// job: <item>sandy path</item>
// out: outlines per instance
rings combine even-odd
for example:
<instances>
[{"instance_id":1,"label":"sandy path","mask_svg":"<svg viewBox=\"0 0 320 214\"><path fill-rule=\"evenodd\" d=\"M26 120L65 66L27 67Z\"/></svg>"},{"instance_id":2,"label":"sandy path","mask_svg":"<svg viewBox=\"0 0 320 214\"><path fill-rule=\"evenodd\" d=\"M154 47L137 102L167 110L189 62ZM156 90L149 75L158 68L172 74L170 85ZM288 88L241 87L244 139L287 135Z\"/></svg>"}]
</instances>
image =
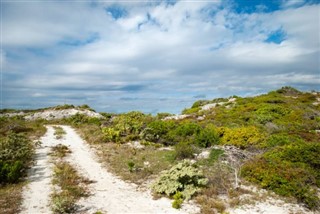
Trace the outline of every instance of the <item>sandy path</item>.
<instances>
[{"instance_id":1,"label":"sandy path","mask_svg":"<svg viewBox=\"0 0 320 214\"><path fill-rule=\"evenodd\" d=\"M45 136L41 139L43 143L42 147L37 150L37 163L30 173L31 181L24 193L23 213L51 213L48 207L49 201L51 176L49 159L48 154L50 147L60 143L68 146L72 152L67 160L79 170L79 172L89 179L95 181L89 186L92 195L87 198L82 199L78 204L82 207L80 213L92 213L99 211L118 214L123 213L192 213L199 211L196 207L189 206L185 206L180 210L172 209L170 200L165 198L157 200L153 200L150 192L141 192L137 190L135 185L126 183L107 171L97 160L97 158L92 150L70 126L62 126L66 133L65 137L57 141L53 135L54 131L52 127L48 127L48 131Z\"/></svg>"},{"instance_id":2,"label":"sandy path","mask_svg":"<svg viewBox=\"0 0 320 214\"><path fill-rule=\"evenodd\" d=\"M23 200L22 209L21 213L49 213L51 212L49 207L51 190L51 178L52 174L51 170L52 166L49 162L50 158L49 154L51 146L56 145L57 141L53 136L54 130L52 127L47 127L47 132L40 140L42 143L40 147L36 149L35 160L35 165L29 170L28 175L29 184L23 189Z\"/></svg>"}]
</instances>

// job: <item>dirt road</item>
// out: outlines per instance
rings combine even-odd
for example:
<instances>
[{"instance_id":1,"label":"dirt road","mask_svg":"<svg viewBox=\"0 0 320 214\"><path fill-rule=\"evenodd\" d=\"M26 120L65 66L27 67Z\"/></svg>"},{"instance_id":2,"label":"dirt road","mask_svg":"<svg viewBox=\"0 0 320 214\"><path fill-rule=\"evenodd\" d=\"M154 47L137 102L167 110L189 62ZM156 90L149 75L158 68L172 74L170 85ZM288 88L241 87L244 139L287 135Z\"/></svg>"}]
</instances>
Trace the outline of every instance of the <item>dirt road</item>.
<instances>
[{"instance_id":1,"label":"dirt road","mask_svg":"<svg viewBox=\"0 0 320 214\"><path fill-rule=\"evenodd\" d=\"M62 126L66 133L62 139L56 140L54 134L54 130L51 126L47 126L48 131L45 136L41 138L42 146L36 150L36 163L29 173L29 178L30 182L24 190L23 195L24 200L22 207L22 213L50 213L50 196L52 188L51 182L52 168L49 155L50 147L54 146L60 143L69 147L72 152L66 160L77 169L81 174L94 182L88 186L92 195L86 198L81 199L78 204L81 208L78 212L85 213L92 213L99 211L106 213L171 213L194 213L198 211L197 207L189 205L184 206L181 210L176 210L171 207L171 200L164 198L157 200L153 200L150 192L144 192L138 191L135 185L126 183L107 171L98 161L94 152L81 138L74 129L68 126Z\"/></svg>"}]
</instances>

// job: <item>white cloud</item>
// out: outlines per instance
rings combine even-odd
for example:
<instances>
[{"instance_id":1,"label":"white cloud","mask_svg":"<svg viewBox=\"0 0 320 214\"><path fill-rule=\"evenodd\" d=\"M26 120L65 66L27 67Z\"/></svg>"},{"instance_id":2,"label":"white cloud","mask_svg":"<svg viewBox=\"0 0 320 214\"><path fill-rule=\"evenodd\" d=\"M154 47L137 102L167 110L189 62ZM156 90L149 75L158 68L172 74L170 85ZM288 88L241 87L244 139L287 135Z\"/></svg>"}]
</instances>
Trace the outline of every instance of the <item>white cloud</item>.
<instances>
[{"instance_id":1,"label":"white cloud","mask_svg":"<svg viewBox=\"0 0 320 214\"><path fill-rule=\"evenodd\" d=\"M104 9L114 3L108 2L100 2L93 6L87 3L66 2L26 3L6 3L3 18L3 50L1 54L1 61L4 57L4 50L7 54L5 70L6 91L24 88L30 90L30 96L42 98L34 95L45 94L61 99L59 94L63 93L77 101L94 100L94 104L105 105L116 96L130 97L134 93L135 98L144 96L150 98L171 96L187 100L185 96L193 97L194 93L224 95L246 90L242 93L252 93L284 84L309 85L313 87L317 82L312 80L319 72L319 55L320 51L319 36L319 5L308 5L298 8L290 8L269 13L259 11L250 14L236 13L227 8L219 9L219 2L191 2L179 1L172 6L164 3L154 4L130 4L118 3L128 11L128 16L115 20ZM287 35L280 44L264 42L271 34L280 29ZM86 42L92 34L97 35L96 40ZM271 80L274 76L278 80ZM79 92L83 99L79 98Z\"/></svg>"}]
</instances>

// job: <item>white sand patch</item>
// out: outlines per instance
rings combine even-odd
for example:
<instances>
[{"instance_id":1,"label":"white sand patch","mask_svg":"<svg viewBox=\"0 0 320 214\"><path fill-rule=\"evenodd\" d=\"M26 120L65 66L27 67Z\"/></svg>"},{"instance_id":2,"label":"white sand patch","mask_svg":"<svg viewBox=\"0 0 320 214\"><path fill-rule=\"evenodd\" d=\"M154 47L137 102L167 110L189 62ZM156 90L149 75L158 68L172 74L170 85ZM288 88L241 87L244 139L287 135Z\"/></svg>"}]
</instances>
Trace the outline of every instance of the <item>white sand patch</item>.
<instances>
[{"instance_id":1,"label":"white sand patch","mask_svg":"<svg viewBox=\"0 0 320 214\"><path fill-rule=\"evenodd\" d=\"M36 149L35 160L35 165L29 170L28 175L29 184L23 189L23 201L21 213L51 213L49 205L50 203L51 186L52 172L52 164L49 163L50 158L49 154L51 146L56 145L58 141L54 137L54 129L48 125L47 132L40 140L42 143L40 147Z\"/></svg>"},{"instance_id":2,"label":"white sand patch","mask_svg":"<svg viewBox=\"0 0 320 214\"><path fill-rule=\"evenodd\" d=\"M236 209L228 210L230 214L249 214L247 213L254 214L304 214L313 214L320 213L316 211L314 212L306 210L305 208L297 204L287 203L281 200L278 200L270 198L266 201L264 202L257 202L256 204L252 205L245 205Z\"/></svg>"}]
</instances>

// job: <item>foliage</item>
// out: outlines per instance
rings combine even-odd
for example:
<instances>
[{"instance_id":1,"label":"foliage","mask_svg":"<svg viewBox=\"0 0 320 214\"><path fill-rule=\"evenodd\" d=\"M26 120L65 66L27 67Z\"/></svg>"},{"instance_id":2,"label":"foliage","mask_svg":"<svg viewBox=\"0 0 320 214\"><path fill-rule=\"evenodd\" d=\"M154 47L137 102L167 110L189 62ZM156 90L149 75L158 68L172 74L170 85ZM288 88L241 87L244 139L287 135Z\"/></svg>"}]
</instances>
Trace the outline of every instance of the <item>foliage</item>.
<instances>
[{"instance_id":1,"label":"foliage","mask_svg":"<svg viewBox=\"0 0 320 214\"><path fill-rule=\"evenodd\" d=\"M224 128L220 134L222 135L222 139L221 140L222 144L232 145L236 146L240 148L247 148L251 146L261 146L258 144L260 144L265 140L265 136L259 131L259 129L253 126L246 126L248 127L232 128L234 129L228 128Z\"/></svg>"},{"instance_id":2,"label":"foliage","mask_svg":"<svg viewBox=\"0 0 320 214\"><path fill-rule=\"evenodd\" d=\"M182 114L193 114L197 113L202 109L199 107L192 107L194 108L184 109L182 112Z\"/></svg>"},{"instance_id":3,"label":"foliage","mask_svg":"<svg viewBox=\"0 0 320 214\"><path fill-rule=\"evenodd\" d=\"M184 199L189 200L195 193L200 191L201 187L205 187L208 181L204 176L202 172L194 165L190 161L184 160L163 173L158 179L152 186L153 189L156 193L165 194L170 197L174 195L178 192L182 192L181 193Z\"/></svg>"},{"instance_id":4,"label":"foliage","mask_svg":"<svg viewBox=\"0 0 320 214\"><path fill-rule=\"evenodd\" d=\"M145 140L152 142L156 142L165 143L167 133L175 127L175 123L173 121L169 120L164 121L162 120L155 120L146 125L148 126L140 133L140 137Z\"/></svg>"},{"instance_id":5,"label":"foliage","mask_svg":"<svg viewBox=\"0 0 320 214\"><path fill-rule=\"evenodd\" d=\"M182 208L181 207L181 206L183 202L183 194L182 196L181 192L178 191L178 193L177 191L173 197L174 201L172 203L172 207L176 209Z\"/></svg>"},{"instance_id":6,"label":"foliage","mask_svg":"<svg viewBox=\"0 0 320 214\"><path fill-rule=\"evenodd\" d=\"M149 116L137 111L133 111L125 114L122 114L114 118L113 123L116 130L120 131L121 135L126 135L133 134L138 135L142 130L144 127L143 126L145 125L145 121Z\"/></svg>"},{"instance_id":7,"label":"foliage","mask_svg":"<svg viewBox=\"0 0 320 214\"><path fill-rule=\"evenodd\" d=\"M209 101L207 100L199 100L195 102L194 102L191 108L196 108L200 107L209 103Z\"/></svg>"},{"instance_id":8,"label":"foliage","mask_svg":"<svg viewBox=\"0 0 320 214\"><path fill-rule=\"evenodd\" d=\"M164 112L162 113L157 113L156 118L156 119L161 120L169 116L172 116L174 114Z\"/></svg>"},{"instance_id":9,"label":"foliage","mask_svg":"<svg viewBox=\"0 0 320 214\"><path fill-rule=\"evenodd\" d=\"M52 148L52 155L57 157L62 158L66 156L67 154L71 153L70 149L66 146L61 144L59 144L53 147Z\"/></svg>"},{"instance_id":10,"label":"foliage","mask_svg":"<svg viewBox=\"0 0 320 214\"><path fill-rule=\"evenodd\" d=\"M120 131L117 130L113 128L105 127L103 129L102 127L102 132L104 135L104 140L108 142L114 142L116 143L120 141Z\"/></svg>"},{"instance_id":11,"label":"foliage","mask_svg":"<svg viewBox=\"0 0 320 214\"><path fill-rule=\"evenodd\" d=\"M56 139L61 139L66 133L62 127L58 126L53 126L54 130L55 130L54 134Z\"/></svg>"},{"instance_id":12,"label":"foliage","mask_svg":"<svg viewBox=\"0 0 320 214\"><path fill-rule=\"evenodd\" d=\"M196 134L194 141L195 141L196 145L206 148L219 143L220 139L216 131L216 128L212 125L210 124L205 127L205 128L200 130L200 132Z\"/></svg>"},{"instance_id":13,"label":"foliage","mask_svg":"<svg viewBox=\"0 0 320 214\"><path fill-rule=\"evenodd\" d=\"M83 197L88 197L88 191L85 186L90 181L80 176L74 167L73 167L68 163L60 159L60 161L56 161L55 163L53 179L53 183L59 187L59 191L54 191L52 195L51 194L52 200L51 208L54 213L74 213L76 210L76 201Z\"/></svg>"},{"instance_id":14,"label":"foliage","mask_svg":"<svg viewBox=\"0 0 320 214\"><path fill-rule=\"evenodd\" d=\"M282 87L283 88L277 90L276 92L282 94L289 95L294 96L292 95L297 95L301 94L301 92L294 88L289 86L286 86Z\"/></svg>"},{"instance_id":15,"label":"foliage","mask_svg":"<svg viewBox=\"0 0 320 214\"><path fill-rule=\"evenodd\" d=\"M265 153L261 156L245 164L242 170L242 174L246 177L247 180L260 184L264 188L270 189L279 194L285 196L294 196L301 202L305 203L310 208L318 208L320 205L320 200L317 196L313 186L320 186L320 145L317 143L307 143L299 142L301 143L289 144L277 147Z\"/></svg>"},{"instance_id":16,"label":"foliage","mask_svg":"<svg viewBox=\"0 0 320 214\"><path fill-rule=\"evenodd\" d=\"M209 160L211 163L217 161L221 155L222 156L224 153L224 151L220 149L214 149L214 148L210 151Z\"/></svg>"},{"instance_id":17,"label":"foliage","mask_svg":"<svg viewBox=\"0 0 320 214\"><path fill-rule=\"evenodd\" d=\"M75 108L75 106L73 105L66 104L62 105L59 105L53 108L56 110L62 110Z\"/></svg>"},{"instance_id":18,"label":"foliage","mask_svg":"<svg viewBox=\"0 0 320 214\"><path fill-rule=\"evenodd\" d=\"M191 158L190 159L194 157L195 150L192 146L191 143L187 142L180 142L175 145L175 158L180 160L185 159Z\"/></svg>"},{"instance_id":19,"label":"foliage","mask_svg":"<svg viewBox=\"0 0 320 214\"><path fill-rule=\"evenodd\" d=\"M263 147L267 148L271 148L273 147L287 145L293 143L298 143L302 141L302 139L301 138L294 135L290 135L287 133L275 133L277 134L273 134L268 137L265 142L262 146Z\"/></svg>"},{"instance_id":20,"label":"foliage","mask_svg":"<svg viewBox=\"0 0 320 214\"><path fill-rule=\"evenodd\" d=\"M130 172L133 172L135 169L135 164L131 159L127 164Z\"/></svg>"},{"instance_id":21,"label":"foliage","mask_svg":"<svg viewBox=\"0 0 320 214\"><path fill-rule=\"evenodd\" d=\"M13 183L17 182L24 173L30 161L34 151L33 146L31 142L24 134L21 133L17 134L12 132L6 137L0 140L0 172L1 170L0 177L0 183Z\"/></svg>"},{"instance_id":22,"label":"foliage","mask_svg":"<svg viewBox=\"0 0 320 214\"><path fill-rule=\"evenodd\" d=\"M90 105L84 104L77 107L80 109L89 110L94 112L96 111L89 106Z\"/></svg>"},{"instance_id":23,"label":"foliage","mask_svg":"<svg viewBox=\"0 0 320 214\"><path fill-rule=\"evenodd\" d=\"M174 130L174 134L178 136L183 138L191 136L193 136L200 133L201 129L201 126L199 124L192 122L187 121L182 123Z\"/></svg>"},{"instance_id":24,"label":"foliage","mask_svg":"<svg viewBox=\"0 0 320 214\"><path fill-rule=\"evenodd\" d=\"M281 106L274 104L264 104L260 106L259 107L255 113L257 116L257 120L262 124L264 124L268 122L272 122L275 119L277 119L286 115L290 113L290 110L287 109Z\"/></svg>"}]
</instances>

